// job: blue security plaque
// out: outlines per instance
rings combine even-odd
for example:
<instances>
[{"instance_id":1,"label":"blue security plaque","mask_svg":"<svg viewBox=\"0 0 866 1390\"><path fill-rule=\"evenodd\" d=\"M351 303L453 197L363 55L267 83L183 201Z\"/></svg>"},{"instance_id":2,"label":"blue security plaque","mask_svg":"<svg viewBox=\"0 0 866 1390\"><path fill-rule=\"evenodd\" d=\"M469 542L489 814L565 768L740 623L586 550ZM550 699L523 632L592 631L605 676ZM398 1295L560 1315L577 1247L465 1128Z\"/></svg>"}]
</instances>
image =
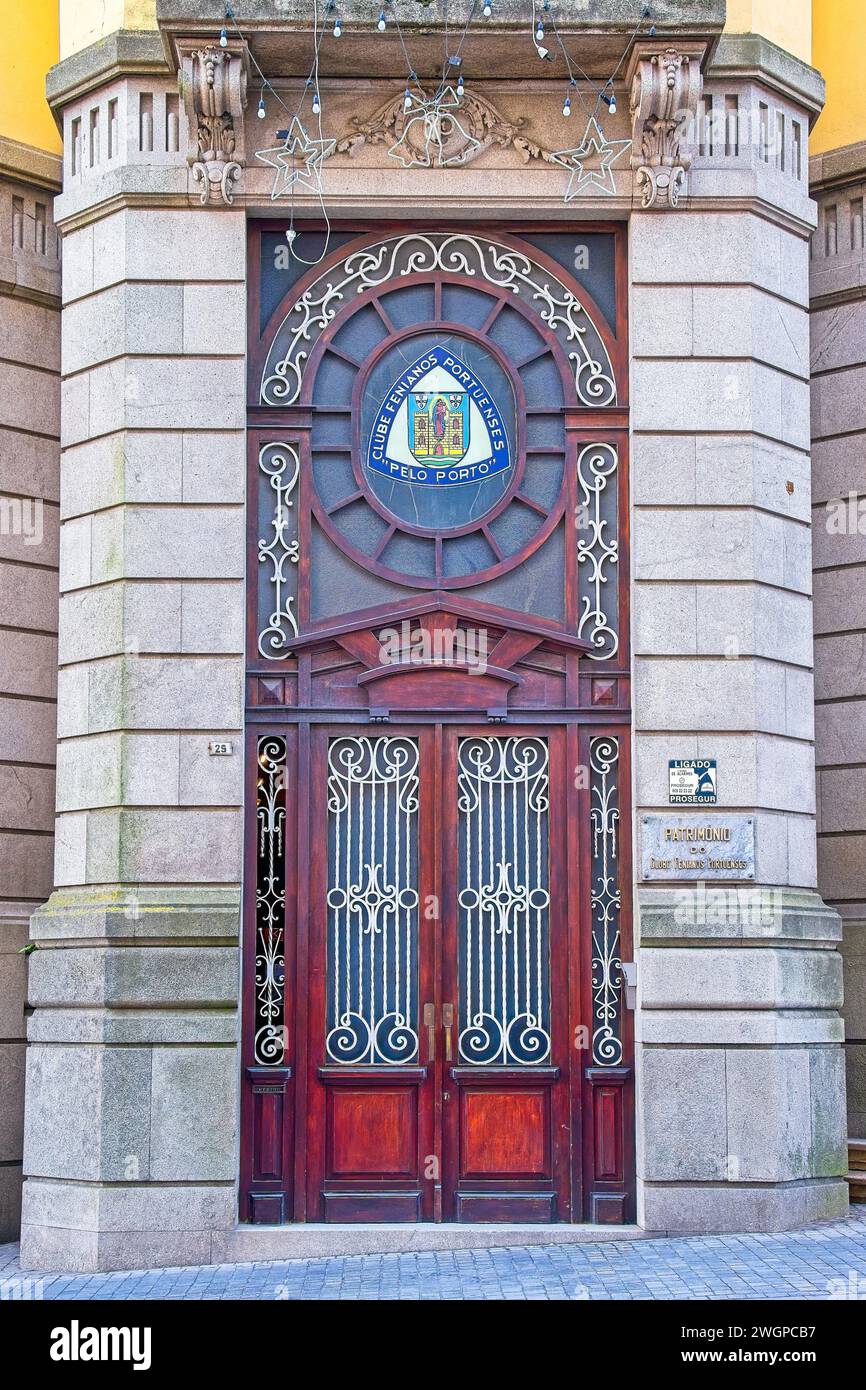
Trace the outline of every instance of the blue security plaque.
<instances>
[{"instance_id":1,"label":"blue security plaque","mask_svg":"<svg viewBox=\"0 0 866 1390\"><path fill-rule=\"evenodd\" d=\"M717 804L717 762L713 759L669 760L669 799L671 804L688 805Z\"/></svg>"}]
</instances>

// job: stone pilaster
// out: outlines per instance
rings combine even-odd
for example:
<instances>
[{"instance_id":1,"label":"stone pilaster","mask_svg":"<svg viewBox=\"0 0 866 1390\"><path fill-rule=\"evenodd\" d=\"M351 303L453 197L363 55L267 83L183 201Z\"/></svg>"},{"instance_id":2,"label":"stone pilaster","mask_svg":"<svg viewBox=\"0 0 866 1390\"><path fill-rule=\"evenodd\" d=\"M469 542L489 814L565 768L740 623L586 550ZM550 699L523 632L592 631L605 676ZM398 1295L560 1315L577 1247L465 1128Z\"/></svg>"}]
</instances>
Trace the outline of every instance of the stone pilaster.
<instances>
[{"instance_id":1,"label":"stone pilaster","mask_svg":"<svg viewBox=\"0 0 866 1390\"><path fill-rule=\"evenodd\" d=\"M153 79L107 101L85 101L97 124L83 147L66 146L68 190L57 203L64 239L61 585L55 893L34 917L27 1086L22 1256L29 1267L100 1268L210 1260L213 1233L232 1225L235 1213L239 883L241 834L244 536L245 227L243 215L224 207L162 207L167 181L186 178L167 80ZM154 188L150 206L117 206L107 188L130 169L104 167L121 129L148 144L151 130L140 117L156 112L163 158L135 167L139 196ZM212 740L233 741L232 757L209 757ZM118 122L121 109L130 117L111 137L100 119Z\"/></svg>"},{"instance_id":2,"label":"stone pilaster","mask_svg":"<svg viewBox=\"0 0 866 1390\"><path fill-rule=\"evenodd\" d=\"M846 1206L840 924L815 891L815 785L811 611L811 500L809 446L808 239L813 223L804 153L810 109L820 97L815 75L800 67L797 98L788 61L728 43L707 76L687 210L638 212L632 217L633 469L636 864L640 880L641 820L668 805L667 766L671 758L706 757L718 760L719 807L754 818L757 858L754 885L638 885L640 961L638 1148L641 1223L656 1230L775 1230L843 1211Z\"/></svg>"},{"instance_id":3,"label":"stone pilaster","mask_svg":"<svg viewBox=\"0 0 866 1390\"><path fill-rule=\"evenodd\" d=\"M0 587L3 596L0 641L0 1224L0 1241L15 1238L19 1228L24 1097L24 1020L29 912L50 892L54 795L59 469L60 270L52 207L60 175L60 158L10 140L0 139L0 414Z\"/></svg>"},{"instance_id":4,"label":"stone pilaster","mask_svg":"<svg viewBox=\"0 0 866 1390\"><path fill-rule=\"evenodd\" d=\"M866 249L864 245L864 200L866 196L866 143L818 156L811 161L810 176L820 215L812 243L811 282L816 725L819 806L818 883L823 895L837 906L844 923L843 940L849 1135L866 1136L866 796L866 677L863 660L866 601L866 396Z\"/></svg>"}]
</instances>

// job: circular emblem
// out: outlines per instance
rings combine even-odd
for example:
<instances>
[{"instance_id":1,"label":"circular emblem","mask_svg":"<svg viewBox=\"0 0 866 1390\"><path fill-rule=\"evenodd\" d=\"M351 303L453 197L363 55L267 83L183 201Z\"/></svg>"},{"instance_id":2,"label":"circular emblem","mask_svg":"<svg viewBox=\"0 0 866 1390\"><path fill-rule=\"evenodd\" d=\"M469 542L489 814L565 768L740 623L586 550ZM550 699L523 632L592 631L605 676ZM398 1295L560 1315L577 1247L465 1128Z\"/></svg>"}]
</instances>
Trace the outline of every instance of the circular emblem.
<instances>
[{"instance_id":1,"label":"circular emblem","mask_svg":"<svg viewBox=\"0 0 866 1390\"><path fill-rule=\"evenodd\" d=\"M464 338L433 339L423 337L406 342L379 362L365 393L365 469L369 488L389 511L414 526L449 529L467 525L496 505L511 482L513 466L514 398L508 378L497 360L479 344Z\"/></svg>"}]
</instances>

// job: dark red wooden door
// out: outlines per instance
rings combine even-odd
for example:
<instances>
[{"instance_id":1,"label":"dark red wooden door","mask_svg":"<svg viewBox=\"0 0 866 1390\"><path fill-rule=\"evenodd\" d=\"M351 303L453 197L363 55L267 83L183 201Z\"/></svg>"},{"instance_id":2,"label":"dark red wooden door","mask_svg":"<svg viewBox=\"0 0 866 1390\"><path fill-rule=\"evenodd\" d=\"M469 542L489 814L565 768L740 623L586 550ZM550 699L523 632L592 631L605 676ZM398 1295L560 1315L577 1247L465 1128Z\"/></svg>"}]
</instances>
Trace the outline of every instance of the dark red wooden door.
<instances>
[{"instance_id":1,"label":"dark red wooden door","mask_svg":"<svg viewBox=\"0 0 866 1390\"><path fill-rule=\"evenodd\" d=\"M242 1216L243 1221L500 1220L623 1222L634 1217L633 1032L621 967L631 956L627 239L624 226L572 227L341 227L322 260L278 270L286 229L270 219L250 226L249 535L249 806L255 810L247 840L245 930ZM447 410L448 459L434 440L439 399Z\"/></svg>"},{"instance_id":2,"label":"dark red wooden door","mask_svg":"<svg viewBox=\"0 0 866 1390\"><path fill-rule=\"evenodd\" d=\"M569 1219L568 934L563 889L567 851L563 731L426 728L319 729L314 757L313 843L323 847L311 865L310 1121L307 1133L308 1204L312 1219L331 1221L549 1221Z\"/></svg>"}]
</instances>

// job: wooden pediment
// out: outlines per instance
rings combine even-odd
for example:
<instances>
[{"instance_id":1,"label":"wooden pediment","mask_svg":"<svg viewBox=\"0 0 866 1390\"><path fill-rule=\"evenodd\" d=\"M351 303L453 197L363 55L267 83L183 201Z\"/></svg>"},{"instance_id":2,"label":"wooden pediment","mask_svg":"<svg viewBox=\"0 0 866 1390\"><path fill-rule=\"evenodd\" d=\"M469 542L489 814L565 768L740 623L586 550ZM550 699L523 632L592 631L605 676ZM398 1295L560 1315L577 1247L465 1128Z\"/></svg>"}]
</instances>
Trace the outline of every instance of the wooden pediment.
<instances>
[{"instance_id":1,"label":"wooden pediment","mask_svg":"<svg viewBox=\"0 0 866 1390\"><path fill-rule=\"evenodd\" d=\"M524 677L515 669L521 661L543 646L548 652L582 654L591 650L590 644L557 628L554 624L448 594L433 594L366 611L362 616L324 624L299 636L290 644L295 652L340 648L357 666L356 686L372 717L386 719L391 712L479 710L492 719L505 718L514 692L522 686Z\"/></svg>"}]
</instances>

